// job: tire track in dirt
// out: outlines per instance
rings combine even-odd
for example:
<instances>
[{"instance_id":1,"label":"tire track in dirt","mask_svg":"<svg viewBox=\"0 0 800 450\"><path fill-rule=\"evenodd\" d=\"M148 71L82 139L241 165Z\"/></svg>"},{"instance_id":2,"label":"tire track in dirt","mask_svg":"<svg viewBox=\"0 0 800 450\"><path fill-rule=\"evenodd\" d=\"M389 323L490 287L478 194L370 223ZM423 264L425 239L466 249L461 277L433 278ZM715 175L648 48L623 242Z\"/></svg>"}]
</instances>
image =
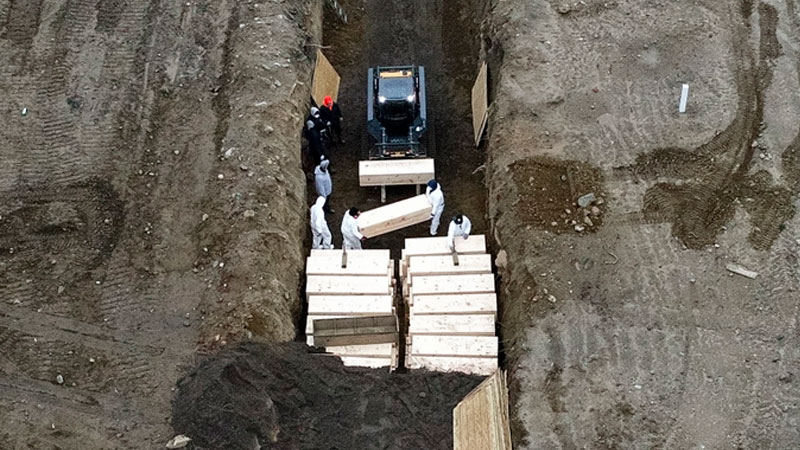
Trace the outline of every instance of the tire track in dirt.
<instances>
[{"instance_id":1,"label":"tire track in dirt","mask_svg":"<svg viewBox=\"0 0 800 450\"><path fill-rule=\"evenodd\" d=\"M276 49L259 52L253 42L263 36L242 36L239 18L252 26L253 17L234 17L230 11L241 6L246 12L257 7L235 2L42 0L42 25L25 31L33 37L31 51L3 37L2 87L12 92L0 101L3 110L13 114L4 137L10 139L1 151L5 164L0 168L0 365L9 382L3 386L1 418L21 425L8 433L0 432L0 447L15 448L20 441L33 448L154 448L169 431L164 421L172 386L183 364L195 354L199 325L211 320L210 306L225 297L238 299L241 292L226 292L234 276L210 269L211 259L219 256L201 253L205 245L217 252L228 241L236 248L230 251L244 261L264 259L237 254L241 247L233 240L239 234L228 231L231 186L217 182L218 171L228 163L218 163L232 105L233 80L261 76L261 68L237 64L236 56L255 53L273 58ZM270 154L257 162L246 161L260 178L275 168L266 166L279 158L288 174L275 179L276 206L266 213L279 219L284 214L298 216L294 204L280 203L288 197L300 204L298 191L281 184L286 182L294 160L286 154L284 138L294 137L284 123L295 114L285 111L282 99L274 107L273 127L251 127L251 123L239 127L242 135L252 136L256 128L275 132L258 136L271 143L253 152ZM265 14L254 23L276 23L292 40L302 41L305 23L298 23L312 2L300 1L259 7ZM307 83L308 66L283 34L271 39L281 54L280 68L274 70ZM257 304L269 310L264 298L272 293L258 279L250 285L264 290L259 296L246 293ZM219 221L205 236L198 222L205 211ZM287 231L287 243L273 257L284 258L298 237ZM40 424L51 421L70 430L42 431ZM71 409L72 400L97 399L93 407L80 404ZM281 332L292 335L291 313ZM61 387L54 380L57 372L67 380ZM26 408L27 402L41 401L42 408ZM227 53L223 61L218 51L223 41ZM245 108L252 118L264 111ZM291 88L298 99L307 90ZM257 94L280 98L278 91ZM281 230L299 229L282 223ZM287 287L287 292L296 293L297 285ZM230 316L217 316L226 325ZM287 295L286 305L297 299Z\"/></svg>"},{"instance_id":2,"label":"tire track in dirt","mask_svg":"<svg viewBox=\"0 0 800 450\"><path fill-rule=\"evenodd\" d=\"M724 188L738 189L738 196L760 202L774 196L775 189L792 185L786 181L754 174L763 166L751 144L763 129L757 102L763 103L767 88L774 93L778 80L770 84L763 67L771 68L780 52L771 36L785 39L786 27L774 27L775 11L751 2L752 17L743 21L736 12L710 2L697 8L718 13L714 34L734 30L733 42L707 46L720 54L756 45L749 63L740 52L724 59L731 66L745 68L738 76L739 88L751 84L750 101L739 95L738 118L717 137L690 151L680 147L662 148L621 167L643 142L663 146L686 139L629 138L613 158L583 150L583 140L555 137L551 148L543 130L509 138L517 129L505 125L517 113L538 113L544 129L558 136L564 112L559 105L528 104L526 110L516 111L514 99L495 106L505 116L493 120L505 137L492 136L501 146L493 150L500 163L496 170L498 224L513 267L503 288L513 293L512 320L503 320L504 330L521 334L511 377L518 380L512 404L527 419L516 424L514 438L531 448L687 448L702 442L709 448L728 444L742 448L789 448L793 442L791 404L778 379L785 376L773 368L796 365L796 352L774 340L776 329L787 336L796 312L789 292L797 281L784 284L774 278L767 259L772 257L784 272L795 251L787 251L792 235L784 231L771 243L730 242L745 233L737 221L720 240L723 250L689 251L670 235L668 223L674 225L686 204L673 203L676 196L698 196L690 204L712 215L727 211L713 204ZM526 185L527 177L508 184L502 170L521 159L504 157L528 142L537 147L542 139L541 147L521 155L546 152L599 164L610 208L626 208L623 212L613 210L595 236L550 236L548 232L519 232L516 211L509 213L514 197L534 195ZM546 89L569 85L571 63L548 57L552 69L516 63L536 56L545 43L567 48L566 55L580 54L587 44L569 43L570 38L592 36L594 23L572 27L573 11L533 23L540 32L525 36L533 45L509 38L515 61L505 63L503 75L518 78L504 85L505 94L537 89L540 77ZM647 99L622 91L623 102L599 108L606 122L580 117L570 131L586 126L586 135L600 150L609 139L622 143L607 124L623 135L653 120L640 121L637 114L647 114ZM673 97L654 93L654 102L669 101L670 120L653 134L714 133L714 127L690 127L675 114ZM647 8L662 2L625 2L626 10L616 14L617 20L630 13L680 29L667 17ZM723 262L734 258L762 272L757 283L728 277ZM649 33L636 30L609 36L632 42L629 49L648 57L641 44L654 48ZM658 51L665 53L693 34L659 34ZM680 74L695 86L720 73L691 69ZM657 183L677 189L684 185L701 185L702 189L651 196ZM634 61L626 74L632 86L651 76ZM782 215L751 219L754 224L769 220L796 227L796 217ZM681 61L663 56L659 70L682 72ZM499 14L526 23L531 9L520 14L507 10ZM600 94L623 84L606 78L599 82ZM546 374L554 361L559 361L561 383ZM596 76L588 66L589 74L576 77L581 85L592 85ZM712 90L725 93L727 78L715 78ZM544 287L558 299L551 304L541 300ZM640 209L647 190L656 207ZM552 357L546 346L556 339L560 344ZM538 8L559 7L559 2L536 2ZM699 212L691 225L708 226ZM730 208L748 211L723 195L720 201L733 203ZM558 32L552 33L546 25L562 23ZM523 33L516 26L500 37ZM614 252L604 268L604 251ZM559 183L540 185L557 192ZM591 259L600 264L593 269L584 263ZM769 252L751 251L758 246L769 248ZM556 73L555 87L547 78ZM567 411L555 413L550 404ZM525 443L524 431L534 434ZM525 304L532 295L539 302ZM684 235L696 231L687 225ZM608 49L609 59L619 54ZM751 31L742 23L754 23ZM584 57L576 66L587 65Z\"/></svg>"},{"instance_id":3,"label":"tire track in dirt","mask_svg":"<svg viewBox=\"0 0 800 450\"><path fill-rule=\"evenodd\" d=\"M739 101L736 117L729 127L709 142L695 149L665 148L640 155L634 165L614 168L612 178L632 177L638 180L656 180L662 178L679 178L678 182L657 182L648 189L644 196L641 220L645 223L654 223L665 219L672 224L672 231L688 248L700 248L713 244L740 204L749 214L754 228L748 239L753 247L762 250L771 247L784 225L796 213L790 202L794 194L783 185L778 185L767 172L748 173L757 147L754 143L764 130L764 96L771 83L774 60L780 56L781 47L776 37L777 13L774 7L761 2L758 7L760 36L758 56L747 55L745 50L738 56L746 65L736 76ZM747 14L753 11L752 3L744 2L741 10ZM745 33L736 48L747 49ZM627 218L631 221L640 220L634 215ZM749 23L751 17L745 16L745 23Z\"/></svg>"},{"instance_id":4,"label":"tire track in dirt","mask_svg":"<svg viewBox=\"0 0 800 450\"><path fill-rule=\"evenodd\" d=\"M4 15L0 13L0 22L5 23L5 32L0 37L11 40L25 51L29 49L38 30L43 0L10 0Z\"/></svg>"},{"instance_id":5,"label":"tire track in dirt","mask_svg":"<svg viewBox=\"0 0 800 450\"><path fill-rule=\"evenodd\" d=\"M0 225L0 262L7 268L0 275L0 296L21 303L25 308L34 309L46 307L49 313L74 314L86 320L93 320L94 314L75 303L71 305L67 299L78 292L90 293L80 288L94 283L89 274L108 259L119 238L122 224L122 203L111 186L99 180L89 181L58 190L31 188L10 195L0 202L0 209L7 211ZM70 309L64 311L51 311L50 307L62 303Z\"/></svg>"},{"instance_id":6,"label":"tire track in dirt","mask_svg":"<svg viewBox=\"0 0 800 450\"><path fill-rule=\"evenodd\" d=\"M149 2L126 2L99 14L97 8L110 7L104 2L75 0L63 3L37 40L51 40L55 43L27 56L9 78L32 93L34 102L26 119L33 144L19 161L21 170L14 176L19 180L0 200L0 261L6 270L0 273L0 297L19 300L20 305L0 304L0 326L3 330L2 363L9 380L7 391L12 403L33 397L57 410L63 408L85 416L75 423L104 423L108 432L116 427L115 420L140 420L143 428L159 421L153 416L159 410L152 405L142 405L146 415L120 413L130 409L130 398L150 395L158 388L170 385L158 360L169 356L155 348L119 343L108 328L118 328L120 318L139 324L131 315L133 308L117 308L114 299L127 298L127 304L136 303L142 290L135 286L144 280L117 257L116 246L127 237L124 203L108 176L115 157L118 122L126 98L140 93L142 45ZM71 395L103 399L90 408L69 400ZM96 15L106 37L93 36ZM65 387L53 386L57 373L65 377ZM126 395L116 400L102 395L111 391ZM86 52L98 51L99 57L86 59ZM94 97L80 98L90 86ZM44 391L26 387L38 384L45 386ZM152 297L144 294L145 306L152 302ZM34 78L22 76L28 70L35 73ZM54 441L69 442L65 435ZM65 389L84 394L66 394ZM110 260L114 271L107 269Z\"/></svg>"}]
</instances>

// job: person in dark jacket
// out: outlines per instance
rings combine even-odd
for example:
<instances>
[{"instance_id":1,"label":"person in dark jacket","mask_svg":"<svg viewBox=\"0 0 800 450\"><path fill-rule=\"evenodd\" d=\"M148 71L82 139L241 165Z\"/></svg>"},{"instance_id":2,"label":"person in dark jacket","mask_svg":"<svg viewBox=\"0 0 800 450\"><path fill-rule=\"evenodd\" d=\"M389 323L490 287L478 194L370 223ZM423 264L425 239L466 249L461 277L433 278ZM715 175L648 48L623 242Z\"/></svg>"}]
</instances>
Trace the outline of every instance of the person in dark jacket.
<instances>
[{"instance_id":1,"label":"person in dark jacket","mask_svg":"<svg viewBox=\"0 0 800 450\"><path fill-rule=\"evenodd\" d=\"M327 130L327 126L325 121L323 119L319 108L311 106L309 113L305 121L313 121L319 132L324 136Z\"/></svg>"},{"instance_id":2,"label":"person in dark jacket","mask_svg":"<svg viewBox=\"0 0 800 450\"><path fill-rule=\"evenodd\" d=\"M320 110L321 118L329 130L329 139L333 142L338 142L340 145L345 143L341 136L341 129L342 113L338 103L334 102L331 96L325 96L323 100L323 104Z\"/></svg>"},{"instance_id":3,"label":"person in dark jacket","mask_svg":"<svg viewBox=\"0 0 800 450\"><path fill-rule=\"evenodd\" d=\"M324 157L325 159L329 159L328 153L318 126L313 120L307 120L305 130L305 135L308 142L308 146L314 167L318 166Z\"/></svg>"}]
</instances>

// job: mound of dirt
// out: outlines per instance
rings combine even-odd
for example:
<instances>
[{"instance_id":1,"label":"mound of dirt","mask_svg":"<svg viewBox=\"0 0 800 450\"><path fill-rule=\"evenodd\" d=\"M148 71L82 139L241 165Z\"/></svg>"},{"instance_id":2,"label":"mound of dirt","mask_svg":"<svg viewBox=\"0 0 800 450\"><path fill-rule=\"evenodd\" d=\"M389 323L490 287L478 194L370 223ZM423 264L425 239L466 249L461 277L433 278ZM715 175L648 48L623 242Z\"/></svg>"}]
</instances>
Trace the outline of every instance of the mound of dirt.
<instances>
[{"instance_id":1,"label":"mound of dirt","mask_svg":"<svg viewBox=\"0 0 800 450\"><path fill-rule=\"evenodd\" d=\"M255 449L452 449L452 407L480 382L480 378L457 374L440 374L418 371L402 374L389 374L386 370L345 367L337 357L308 353L308 347L299 343L269 344L244 343L217 354L202 362L179 382L173 405L173 430L193 438L189 448L206 449L250 450Z\"/></svg>"}]
</instances>

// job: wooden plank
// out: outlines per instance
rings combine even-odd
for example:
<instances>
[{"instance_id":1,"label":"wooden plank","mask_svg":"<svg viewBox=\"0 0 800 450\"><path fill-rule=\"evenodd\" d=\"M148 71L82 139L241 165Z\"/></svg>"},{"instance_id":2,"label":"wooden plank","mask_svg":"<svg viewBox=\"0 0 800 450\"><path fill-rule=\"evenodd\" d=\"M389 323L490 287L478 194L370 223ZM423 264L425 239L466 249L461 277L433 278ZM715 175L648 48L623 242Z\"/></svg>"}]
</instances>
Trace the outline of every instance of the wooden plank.
<instances>
[{"instance_id":1,"label":"wooden plank","mask_svg":"<svg viewBox=\"0 0 800 450\"><path fill-rule=\"evenodd\" d=\"M385 315L381 316L369 316L338 318L329 318L313 320L314 345L327 347L334 346L343 346L394 343L398 342L399 331L397 317L393 315Z\"/></svg>"},{"instance_id":2,"label":"wooden plank","mask_svg":"<svg viewBox=\"0 0 800 450\"><path fill-rule=\"evenodd\" d=\"M352 317L355 316L348 313L344 313L345 314L319 316L311 315L307 316L306 321L306 325L305 332L307 336L313 336L314 332L313 324L315 320ZM309 345L313 345L314 341L312 339Z\"/></svg>"},{"instance_id":3,"label":"wooden plank","mask_svg":"<svg viewBox=\"0 0 800 450\"><path fill-rule=\"evenodd\" d=\"M484 62L481 67L471 92L471 97L473 120L473 125L475 146L478 147L485 128L488 121L488 68L486 63Z\"/></svg>"},{"instance_id":4,"label":"wooden plank","mask_svg":"<svg viewBox=\"0 0 800 450\"><path fill-rule=\"evenodd\" d=\"M497 309L497 297L495 293L489 294L455 294L433 295L420 295L412 297L410 301L410 314L413 316L419 315L440 314L489 314L495 316Z\"/></svg>"},{"instance_id":5,"label":"wooden plank","mask_svg":"<svg viewBox=\"0 0 800 450\"><path fill-rule=\"evenodd\" d=\"M404 251L401 251L401 258L399 261L399 274L401 279L405 279L407 272L407 259L404 254Z\"/></svg>"},{"instance_id":6,"label":"wooden plank","mask_svg":"<svg viewBox=\"0 0 800 450\"><path fill-rule=\"evenodd\" d=\"M492 273L491 262L491 255L487 254L468 254L459 256L459 265L455 266L451 257L447 256L413 256L409 257L408 275L444 275L467 274L488 274Z\"/></svg>"},{"instance_id":7,"label":"wooden plank","mask_svg":"<svg viewBox=\"0 0 800 450\"><path fill-rule=\"evenodd\" d=\"M342 356L341 359L345 366L364 367L375 368L392 367L394 359L390 357L372 357L350 356Z\"/></svg>"},{"instance_id":8,"label":"wooden plank","mask_svg":"<svg viewBox=\"0 0 800 450\"><path fill-rule=\"evenodd\" d=\"M477 375L487 375L492 373L498 366L497 358L448 357L434 356L418 356L412 355L406 357L406 368L411 369L425 369L433 371L446 372L458 372Z\"/></svg>"},{"instance_id":9,"label":"wooden plank","mask_svg":"<svg viewBox=\"0 0 800 450\"><path fill-rule=\"evenodd\" d=\"M386 205L364 212L358 217L357 221L363 235L367 237L373 237L420 223L424 222L430 219L431 206L425 195L421 195Z\"/></svg>"},{"instance_id":10,"label":"wooden plank","mask_svg":"<svg viewBox=\"0 0 800 450\"><path fill-rule=\"evenodd\" d=\"M406 258L413 256L438 255L451 255L451 250L448 245L446 237L424 237L422 238L409 238L405 239L403 254ZM479 254L486 253L486 244L485 235L472 235L466 240L460 239L454 240L456 249L461 258L465 254Z\"/></svg>"},{"instance_id":11,"label":"wooden plank","mask_svg":"<svg viewBox=\"0 0 800 450\"><path fill-rule=\"evenodd\" d=\"M393 306L393 299L391 295L368 296L345 296L341 295L331 296L317 296L316 295L308 297L308 313L309 317L317 316L336 315L350 315L354 316L391 314Z\"/></svg>"},{"instance_id":12,"label":"wooden plank","mask_svg":"<svg viewBox=\"0 0 800 450\"><path fill-rule=\"evenodd\" d=\"M492 293L495 291L494 278L493 274L467 274L463 275L451 275L417 276L413 277L413 283L410 289L410 294L415 296L429 294L461 294Z\"/></svg>"},{"instance_id":13,"label":"wooden plank","mask_svg":"<svg viewBox=\"0 0 800 450\"><path fill-rule=\"evenodd\" d=\"M430 180L435 178L434 159L428 158L423 159L374 160L359 161L359 186L413 185L420 185L425 184Z\"/></svg>"},{"instance_id":14,"label":"wooden plank","mask_svg":"<svg viewBox=\"0 0 800 450\"><path fill-rule=\"evenodd\" d=\"M340 82L340 77L329 61L319 48L317 52L316 62L311 89L311 95L316 105L321 106L326 95L330 95L334 101L338 101L338 97Z\"/></svg>"},{"instance_id":15,"label":"wooden plank","mask_svg":"<svg viewBox=\"0 0 800 450\"><path fill-rule=\"evenodd\" d=\"M496 369L493 373L461 401L453 410L453 433L455 450L512 450L508 405L508 391L505 380L505 375L500 369Z\"/></svg>"},{"instance_id":16,"label":"wooden plank","mask_svg":"<svg viewBox=\"0 0 800 450\"><path fill-rule=\"evenodd\" d=\"M327 347L316 341L313 334L306 334L306 344L310 347L322 347L329 352L339 354L341 354L336 352L348 352L346 354L357 356L373 355L382 356L388 356L388 352L379 352L374 349L384 348L379 346L388 345L389 347L397 345L397 342L390 343L351 345L334 345Z\"/></svg>"},{"instance_id":17,"label":"wooden plank","mask_svg":"<svg viewBox=\"0 0 800 450\"><path fill-rule=\"evenodd\" d=\"M381 343L383 344L363 345L341 346L326 346L325 349L328 352L333 353L339 356L350 356L373 357L382 357L391 358L395 344L389 343Z\"/></svg>"},{"instance_id":18,"label":"wooden plank","mask_svg":"<svg viewBox=\"0 0 800 450\"><path fill-rule=\"evenodd\" d=\"M747 278L754 279L759 275L759 273L748 269L743 266L736 263L726 263L726 269L731 272L738 274Z\"/></svg>"},{"instance_id":19,"label":"wooden plank","mask_svg":"<svg viewBox=\"0 0 800 450\"><path fill-rule=\"evenodd\" d=\"M347 268L341 268L341 258L313 257L307 257L306 275L372 275L376 276L381 275L385 275L390 264L390 260L386 259L370 257L368 258L355 256L348 252L347 255Z\"/></svg>"},{"instance_id":20,"label":"wooden plank","mask_svg":"<svg viewBox=\"0 0 800 450\"><path fill-rule=\"evenodd\" d=\"M416 356L462 356L496 358L498 350L498 338L494 336L449 336L427 335L420 335L416 336L412 336L411 345L411 355Z\"/></svg>"},{"instance_id":21,"label":"wooden plank","mask_svg":"<svg viewBox=\"0 0 800 450\"><path fill-rule=\"evenodd\" d=\"M352 258L384 259L390 260L390 250L386 249L364 249L360 250L347 250L348 257L348 261ZM310 255L312 257L336 258L340 259L343 252L341 249L328 249L324 250L320 249L312 249Z\"/></svg>"},{"instance_id":22,"label":"wooden plank","mask_svg":"<svg viewBox=\"0 0 800 450\"><path fill-rule=\"evenodd\" d=\"M307 277L306 290L307 295L323 294L326 295L391 295L392 291L390 281L391 281L386 275L380 276L328 276L312 275Z\"/></svg>"},{"instance_id":23,"label":"wooden plank","mask_svg":"<svg viewBox=\"0 0 800 450\"><path fill-rule=\"evenodd\" d=\"M495 336L495 321L493 315L481 314L479 315L424 315L412 316L409 322L409 326L408 333L414 336L423 335L457 335L480 336Z\"/></svg>"}]
</instances>

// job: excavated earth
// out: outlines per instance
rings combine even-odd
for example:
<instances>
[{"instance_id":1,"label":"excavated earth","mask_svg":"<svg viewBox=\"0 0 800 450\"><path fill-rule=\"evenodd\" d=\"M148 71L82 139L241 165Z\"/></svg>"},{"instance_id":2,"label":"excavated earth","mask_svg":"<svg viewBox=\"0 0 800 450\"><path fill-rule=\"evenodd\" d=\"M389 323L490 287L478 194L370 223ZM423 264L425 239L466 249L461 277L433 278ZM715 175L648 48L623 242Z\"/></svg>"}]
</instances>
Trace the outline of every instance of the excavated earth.
<instances>
[{"instance_id":1,"label":"excavated earth","mask_svg":"<svg viewBox=\"0 0 800 450\"><path fill-rule=\"evenodd\" d=\"M512 0L494 2L484 29L484 54L490 65L492 103L488 144L489 219L499 248L507 253L507 264L501 264L504 344L512 380L513 437L519 449L604 449L679 448L784 449L800 447L800 334L798 330L800 292L800 158L800 15L796 1L727 1L589 0L577 2ZM688 108L685 114L677 112L682 83L689 84ZM731 263L759 273L753 280L726 270ZM576 199L592 192L596 202L580 209Z\"/></svg>"},{"instance_id":2,"label":"excavated earth","mask_svg":"<svg viewBox=\"0 0 800 450\"><path fill-rule=\"evenodd\" d=\"M311 354L304 343L271 344L267 345L248 343L226 350L203 361L178 384L172 421L175 431L193 437L192 446L196 449L252 450L261 448L338 450L361 449L442 449L452 449L452 408L482 380L460 374L434 373L419 371L397 375L387 371L343 366L340 359L327 354Z\"/></svg>"},{"instance_id":3,"label":"excavated earth","mask_svg":"<svg viewBox=\"0 0 800 450\"><path fill-rule=\"evenodd\" d=\"M173 434L169 422L174 385L198 354L249 337L258 340L283 341L294 339L301 308L299 302L306 222L305 178L300 167L300 134L309 96L312 61L321 30L321 2L306 0L271 2L194 0L190 1L0 0L0 106L4 119L0 135L0 407L0 449L161 449Z\"/></svg>"}]
</instances>

